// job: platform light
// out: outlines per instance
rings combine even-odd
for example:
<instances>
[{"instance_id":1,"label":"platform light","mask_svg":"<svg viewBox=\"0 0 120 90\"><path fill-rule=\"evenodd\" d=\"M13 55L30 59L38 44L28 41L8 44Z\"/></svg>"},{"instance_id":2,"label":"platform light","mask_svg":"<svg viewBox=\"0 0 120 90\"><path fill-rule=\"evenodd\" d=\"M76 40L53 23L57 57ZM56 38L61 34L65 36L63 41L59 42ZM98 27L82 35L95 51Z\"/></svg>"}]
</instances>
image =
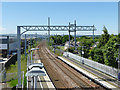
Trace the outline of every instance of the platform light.
<instances>
[{"instance_id":1,"label":"platform light","mask_svg":"<svg viewBox=\"0 0 120 90\"><path fill-rule=\"evenodd\" d=\"M27 68L31 69L35 67L39 67L41 70L43 67L43 63L34 63L32 64Z\"/></svg>"},{"instance_id":2,"label":"platform light","mask_svg":"<svg viewBox=\"0 0 120 90\"><path fill-rule=\"evenodd\" d=\"M31 51L35 50L39 50L39 48L31 48Z\"/></svg>"}]
</instances>

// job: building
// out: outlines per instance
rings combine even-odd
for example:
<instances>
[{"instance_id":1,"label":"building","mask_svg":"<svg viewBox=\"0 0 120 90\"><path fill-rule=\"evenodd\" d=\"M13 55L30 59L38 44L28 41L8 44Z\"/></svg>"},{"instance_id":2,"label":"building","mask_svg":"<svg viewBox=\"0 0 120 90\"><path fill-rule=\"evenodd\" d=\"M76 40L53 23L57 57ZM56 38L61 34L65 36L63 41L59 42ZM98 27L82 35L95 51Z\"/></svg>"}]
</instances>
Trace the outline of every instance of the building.
<instances>
[{"instance_id":1,"label":"building","mask_svg":"<svg viewBox=\"0 0 120 90\"><path fill-rule=\"evenodd\" d=\"M0 36L0 57L6 58L8 54L9 55L12 54L12 53L17 51L17 38L14 36L9 36L3 35L5 36Z\"/></svg>"}]
</instances>

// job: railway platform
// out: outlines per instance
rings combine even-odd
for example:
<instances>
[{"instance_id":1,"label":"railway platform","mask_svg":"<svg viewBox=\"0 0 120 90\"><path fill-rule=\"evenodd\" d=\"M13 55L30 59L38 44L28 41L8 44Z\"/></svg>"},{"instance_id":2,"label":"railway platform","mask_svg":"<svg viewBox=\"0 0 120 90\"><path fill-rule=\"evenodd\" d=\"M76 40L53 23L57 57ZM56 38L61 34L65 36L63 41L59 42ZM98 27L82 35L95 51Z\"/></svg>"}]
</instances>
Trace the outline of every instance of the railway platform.
<instances>
[{"instance_id":1,"label":"railway platform","mask_svg":"<svg viewBox=\"0 0 120 90\"><path fill-rule=\"evenodd\" d=\"M49 76L48 75L48 74L45 69L44 66L41 70L45 72L46 76L38 76L37 81L37 89L41 89L42 90L47 89L48 90L53 89L51 90L56 90L55 87L52 82ZM28 89L29 90L29 89L32 90L30 89L34 87L34 83L33 85L34 81L32 83L31 81L33 80L32 77L28 77ZM41 61L42 60L38 59L38 55L36 54L34 58L33 63L41 63Z\"/></svg>"},{"instance_id":2,"label":"railway platform","mask_svg":"<svg viewBox=\"0 0 120 90\"><path fill-rule=\"evenodd\" d=\"M120 87L117 87L120 85L119 82L117 82L115 78L111 77L96 70L96 71L87 66L84 65L84 64L74 61L76 60L70 59L72 58L58 56L58 58L67 64L72 67L86 76L97 83L98 83L108 89L117 90L119 90L120 88ZM95 73L96 72L98 73ZM105 79L106 78L108 79Z\"/></svg>"}]
</instances>

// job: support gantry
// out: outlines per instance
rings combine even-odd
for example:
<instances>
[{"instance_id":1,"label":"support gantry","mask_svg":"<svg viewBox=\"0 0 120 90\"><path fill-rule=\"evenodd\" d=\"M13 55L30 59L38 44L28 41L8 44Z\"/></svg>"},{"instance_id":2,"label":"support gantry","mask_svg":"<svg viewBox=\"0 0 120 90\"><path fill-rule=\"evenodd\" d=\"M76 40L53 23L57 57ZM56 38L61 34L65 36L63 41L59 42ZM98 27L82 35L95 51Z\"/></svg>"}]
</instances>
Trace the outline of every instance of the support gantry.
<instances>
[{"instance_id":1,"label":"support gantry","mask_svg":"<svg viewBox=\"0 0 120 90\"><path fill-rule=\"evenodd\" d=\"M69 24L69 31L68 29L69 33L69 49L70 47L70 21Z\"/></svg>"},{"instance_id":2,"label":"support gantry","mask_svg":"<svg viewBox=\"0 0 120 90\"><path fill-rule=\"evenodd\" d=\"M77 26L76 23L76 19L74 23L75 24L72 24L68 23L70 24L66 26L64 25L53 25L55 26L51 25L50 24L50 18L48 18L48 25L43 25L39 26L41 25L37 25L33 26L35 25L21 26L17 26L17 42L18 40L17 45L17 55L18 69L18 88L22 87L21 86L21 44L20 46L21 40L21 35L28 31L48 31L48 43L50 41L49 37L50 39L50 31L69 31L69 47L70 45L70 32L74 32L75 47L76 49L76 32L79 31L93 31L93 35L95 30L96 32L96 29L94 25L92 26ZM22 33L22 28L24 30Z\"/></svg>"},{"instance_id":3,"label":"support gantry","mask_svg":"<svg viewBox=\"0 0 120 90\"><path fill-rule=\"evenodd\" d=\"M76 19L74 22L75 27L74 25L75 28L74 31L74 35L75 47L75 51L76 49Z\"/></svg>"},{"instance_id":4,"label":"support gantry","mask_svg":"<svg viewBox=\"0 0 120 90\"><path fill-rule=\"evenodd\" d=\"M48 19L48 42L50 42L50 16Z\"/></svg>"},{"instance_id":5,"label":"support gantry","mask_svg":"<svg viewBox=\"0 0 120 90\"><path fill-rule=\"evenodd\" d=\"M20 28L22 27L18 26L17 27L17 42L18 40L17 45L17 55L18 69L18 86L20 89L21 85L21 44L20 46L21 42L21 37L20 32L21 34L20 30L21 32Z\"/></svg>"}]
</instances>

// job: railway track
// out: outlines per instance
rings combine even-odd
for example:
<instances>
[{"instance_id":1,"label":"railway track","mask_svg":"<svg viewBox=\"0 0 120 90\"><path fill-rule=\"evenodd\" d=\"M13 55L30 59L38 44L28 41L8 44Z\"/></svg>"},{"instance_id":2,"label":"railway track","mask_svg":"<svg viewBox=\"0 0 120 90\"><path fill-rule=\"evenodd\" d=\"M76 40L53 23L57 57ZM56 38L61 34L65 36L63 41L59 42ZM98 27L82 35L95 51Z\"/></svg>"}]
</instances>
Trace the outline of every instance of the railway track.
<instances>
[{"instance_id":1,"label":"railway track","mask_svg":"<svg viewBox=\"0 0 120 90\"><path fill-rule=\"evenodd\" d=\"M56 88L76 88L87 89L102 90L103 90L103 88L95 83L91 81L87 78L72 68L70 67L66 64L60 60L56 58L57 57L53 55L46 47L45 42L42 42L38 47L40 48L39 55L40 55L39 57L44 64L45 67L48 73L54 84Z\"/></svg>"}]
</instances>

